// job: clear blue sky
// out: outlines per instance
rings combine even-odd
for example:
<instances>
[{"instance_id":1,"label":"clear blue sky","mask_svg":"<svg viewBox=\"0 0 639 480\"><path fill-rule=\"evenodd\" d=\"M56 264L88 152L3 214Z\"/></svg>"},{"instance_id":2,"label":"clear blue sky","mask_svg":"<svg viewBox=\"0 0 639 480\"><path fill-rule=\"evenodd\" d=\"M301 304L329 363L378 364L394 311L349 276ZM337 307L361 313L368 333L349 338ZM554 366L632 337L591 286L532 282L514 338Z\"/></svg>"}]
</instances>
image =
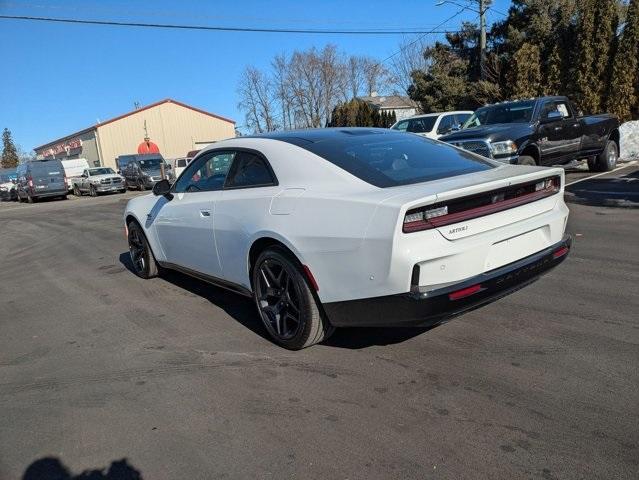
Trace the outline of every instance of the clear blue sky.
<instances>
[{"instance_id":1,"label":"clear blue sky","mask_svg":"<svg viewBox=\"0 0 639 480\"><path fill-rule=\"evenodd\" d=\"M238 111L236 88L241 71L249 64L266 68L275 54L332 43L345 53L385 58L396 51L402 36L368 36L244 33L144 29L127 27L58 24L0 19L0 44L2 48L2 70L0 74L0 129L7 127L12 131L16 142L25 150L131 110L135 100L143 105L169 97L236 120L239 126L244 123L243 115ZM0 15L20 15L183 24L316 29L432 28L460 9L453 5L435 6L436 0L369 1L319 0L311 2L289 0L220 2L189 0L0 0ZM456 29L463 20L473 21L478 15L467 11L440 28ZM496 0L493 7L502 12L508 11L509 1ZM496 12L488 11L489 24L501 18ZM434 41L439 36L431 35L426 38ZM414 39L417 35L406 35L405 39Z\"/></svg>"}]
</instances>

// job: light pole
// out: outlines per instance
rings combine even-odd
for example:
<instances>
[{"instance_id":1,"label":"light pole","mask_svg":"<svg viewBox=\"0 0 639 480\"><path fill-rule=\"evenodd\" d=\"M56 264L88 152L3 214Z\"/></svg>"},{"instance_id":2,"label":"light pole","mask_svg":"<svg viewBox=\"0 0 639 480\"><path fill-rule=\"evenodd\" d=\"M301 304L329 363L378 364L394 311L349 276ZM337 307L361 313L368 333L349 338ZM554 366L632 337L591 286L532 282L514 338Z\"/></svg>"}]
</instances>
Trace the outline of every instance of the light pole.
<instances>
[{"instance_id":1,"label":"light pole","mask_svg":"<svg viewBox=\"0 0 639 480\"><path fill-rule=\"evenodd\" d=\"M480 20L480 36L479 47L480 78L483 80L484 76L485 52L486 48L486 25L485 14L488 9L487 2L486 0L475 0L479 5L479 9L475 9L468 5L461 4L451 0L443 0L436 3L436 6L440 6L449 3L460 7L463 9L469 10L479 14Z\"/></svg>"}]
</instances>

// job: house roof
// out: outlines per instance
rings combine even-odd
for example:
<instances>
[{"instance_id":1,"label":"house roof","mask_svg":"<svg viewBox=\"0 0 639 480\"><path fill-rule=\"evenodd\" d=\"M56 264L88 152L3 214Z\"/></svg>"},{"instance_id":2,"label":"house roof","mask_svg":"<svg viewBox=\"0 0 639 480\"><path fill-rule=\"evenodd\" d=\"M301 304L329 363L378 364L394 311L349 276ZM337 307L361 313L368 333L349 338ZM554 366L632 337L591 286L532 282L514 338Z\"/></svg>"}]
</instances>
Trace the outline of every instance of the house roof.
<instances>
[{"instance_id":1,"label":"house roof","mask_svg":"<svg viewBox=\"0 0 639 480\"><path fill-rule=\"evenodd\" d=\"M191 110L234 124L236 123L234 120L212 113L200 109L175 100L170 98L167 98L162 100L140 108L102 122L97 123L87 128L72 133L36 147L32 150L39 150L69 139L97 129L97 128L122 119L129 116L155 107L167 103L172 103Z\"/></svg>"},{"instance_id":2,"label":"house roof","mask_svg":"<svg viewBox=\"0 0 639 480\"><path fill-rule=\"evenodd\" d=\"M379 95L374 96L363 96L358 98L372 105L377 108L393 109L410 108L416 108L417 104L412 100L406 96L394 95L385 96Z\"/></svg>"}]
</instances>

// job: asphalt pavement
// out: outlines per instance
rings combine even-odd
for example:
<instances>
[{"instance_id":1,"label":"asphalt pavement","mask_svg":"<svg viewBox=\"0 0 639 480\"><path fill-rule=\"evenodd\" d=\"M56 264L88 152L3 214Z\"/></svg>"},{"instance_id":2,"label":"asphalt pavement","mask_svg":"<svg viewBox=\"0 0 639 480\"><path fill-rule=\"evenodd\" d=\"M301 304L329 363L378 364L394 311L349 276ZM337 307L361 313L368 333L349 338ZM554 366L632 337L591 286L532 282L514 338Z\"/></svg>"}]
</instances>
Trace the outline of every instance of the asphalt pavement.
<instances>
[{"instance_id":1,"label":"asphalt pavement","mask_svg":"<svg viewBox=\"0 0 639 480\"><path fill-rule=\"evenodd\" d=\"M284 479L638 479L639 475L639 210L615 202L613 208L584 188L592 178L567 187L571 213L567 229L575 239L572 254L558 269L513 295L433 329L355 329L338 331L327 343L294 353L271 344L251 301L176 273L146 282L130 272L121 215L127 198L137 193L38 203L0 204L0 480L69 478L89 469L120 473L90 478L147 479ZM598 177L592 188L636 198L639 169L634 166ZM568 182L585 176L570 172Z\"/></svg>"}]
</instances>

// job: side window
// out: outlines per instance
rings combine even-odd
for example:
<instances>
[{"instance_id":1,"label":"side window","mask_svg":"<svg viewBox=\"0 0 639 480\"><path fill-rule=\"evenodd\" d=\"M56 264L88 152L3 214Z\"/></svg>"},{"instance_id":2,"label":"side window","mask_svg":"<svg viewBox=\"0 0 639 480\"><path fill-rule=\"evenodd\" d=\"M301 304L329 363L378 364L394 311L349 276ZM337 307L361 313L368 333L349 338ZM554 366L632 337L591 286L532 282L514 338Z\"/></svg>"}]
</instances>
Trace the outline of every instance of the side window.
<instances>
[{"instance_id":1,"label":"side window","mask_svg":"<svg viewBox=\"0 0 639 480\"><path fill-rule=\"evenodd\" d=\"M471 116L472 115L467 113L465 114L457 114L456 117L456 124L461 125L463 125Z\"/></svg>"},{"instance_id":2,"label":"side window","mask_svg":"<svg viewBox=\"0 0 639 480\"><path fill-rule=\"evenodd\" d=\"M407 129L408 132L415 133L421 133L425 132L425 129L421 120L422 119L412 119L414 120L410 120Z\"/></svg>"},{"instance_id":3,"label":"side window","mask_svg":"<svg viewBox=\"0 0 639 480\"><path fill-rule=\"evenodd\" d=\"M200 157L195 161L190 164L177 181L174 188L175 193L210 191L221 190L224 185L226 178L232 163L235 156L235 152L211 152Z\"/></svg>"},{"instance_id":4,"label":"side window","mask_svg":"<svg viewBox=\"0 0 639 480\"><path fill-rule=\"evenodd\" d=\"M437 134L444 134L450 132L453 126L455 117L453 116L455 115L446 115L442 117L442 118L437 129Z\"/></svg>"},{"instance_id":5,"label":"side window","mask_svg":"<svg viewBox=\"0 0 639 480\"><path fill-rule=\"evenodd\" d=\"M402 121L398 123L397 123L394 129L400 131L406 131L408 127L409 122L407 121Z\"/></svg>"},{"instance_id":6,"label":"side window","mask_svg":"<svg viewBox=\"0 0 639 480\"><path fill-rule=\"evenodd\" d=\"M240 152L234 163L232 170L225 184L225 188L242 188L262 186L268 186L276 184L275 180L265 160L261 157L255 154L248 152Z\"/></svg>"},{"instance_id":7,"label":"side window","mask_svg":"<svg viewBox=\"0 0 639 480\"><path fill-rule=\"evenodd\" d=\"M556 102L556 108L561 114L563 118L567 118L571 117L570 111L568 105L564 102Z\"/></svg>"},{"instance_id":8,"label":"side window","mask_svg":"<svg viewBox=\"0 0 639 480\"><path fill-rule=\"evenodd\" d=\"M543 118L548 118L550 112L554 112L557 111L556 103L553 101L549 101L545 103L544 103L541 111L540 118L545 119Z\"/></svg>"}]
</instances>

